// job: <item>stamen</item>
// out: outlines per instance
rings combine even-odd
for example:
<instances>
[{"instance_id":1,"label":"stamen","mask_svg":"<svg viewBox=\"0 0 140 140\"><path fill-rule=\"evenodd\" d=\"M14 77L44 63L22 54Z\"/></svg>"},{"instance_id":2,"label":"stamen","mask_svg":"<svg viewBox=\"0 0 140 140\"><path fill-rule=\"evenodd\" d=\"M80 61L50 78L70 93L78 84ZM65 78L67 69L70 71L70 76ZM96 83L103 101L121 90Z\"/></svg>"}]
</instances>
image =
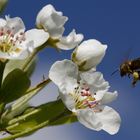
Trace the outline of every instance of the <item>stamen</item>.
<instances>
[{"instance_id":1,"label":"stamen","mask_svg":"<svg viewBox=\"0 0 140 140\"><path fill-rule=\"evenodd\" d=\"M11 31L9 30L7 30L7 34L10 35L11 33Z\"/></svg>"},{"instance_id":2,"label":"stamen","mask_svg":"<svg viewBox=\"0 0 140 140\"><path fill-rule=\"evenodd\" d=\"M101 109L97 109L98 105L100 102L101 101L97 101L95 97L93 96L97 94L95 93L91 93L89 86L84 82L80 81L77 82L78 86L74 88L74 93L72 94L70 94L73 98L75 102L75 108L78 109L83 109L88 108L93 109L94 112L100 112L103 110Z\"/></svg>"},{"instance_id":3,"label":"stamen","mask_svg":"<svg viewBox=\"0 0 140 140\"><path fill-rule=\"evenodd\" d=\"M15 51L18 52L21 50L19 48L18 50L16 46L20 45L22 42L26 40L24 32L20 32L16 37L14 33L13 35L14 26L11 30L9 29L4 28L0 28L0 51L5 52L9 54Z\"/></svg>"},{"instance_id":4,"label":"stamen","mask_svg":"<svg viewBox=\"0 0 140 140\"><path fill-rule=\"evenodd\" d=\"M78 109L83 109L88 108L93 109L93 111L97 112L101 112L102 111L101 109L97 109L96 107L98 106L96 105L98 105L100 101L97 101L95 97L93 96L97 94L95 93L91 93L89 86L85 83L81 82L83 81L79 81L77 82L78 86L74 88L74 92L70 94L72 96L75 103L75 108Z\"/></svg>"}]
</instances>

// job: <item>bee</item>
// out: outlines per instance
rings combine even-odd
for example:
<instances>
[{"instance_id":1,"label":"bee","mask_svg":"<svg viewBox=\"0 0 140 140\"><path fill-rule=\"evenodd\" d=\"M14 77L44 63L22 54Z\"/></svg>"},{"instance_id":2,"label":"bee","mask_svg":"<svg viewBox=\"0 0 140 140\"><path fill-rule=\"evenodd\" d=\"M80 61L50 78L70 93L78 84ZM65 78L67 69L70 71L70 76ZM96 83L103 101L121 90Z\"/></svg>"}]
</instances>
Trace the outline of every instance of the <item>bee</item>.
<instances>
[{"instance_id":1,"label":"bee","mask_svg":"<svg viewBox=\"0 0 140 140\"><path fill-rule=\"evenodd\" d=\"M120 76L122 77L127 76L130 78L131 75L133 77L132 86L135 86L138 80L140 80L140 58L137 58L133 60L128 60L124 62L120 65L119 69L115 70L112 74L112 75L116 73L118 70L120 72Z\"/></svg>"}]
</instances>

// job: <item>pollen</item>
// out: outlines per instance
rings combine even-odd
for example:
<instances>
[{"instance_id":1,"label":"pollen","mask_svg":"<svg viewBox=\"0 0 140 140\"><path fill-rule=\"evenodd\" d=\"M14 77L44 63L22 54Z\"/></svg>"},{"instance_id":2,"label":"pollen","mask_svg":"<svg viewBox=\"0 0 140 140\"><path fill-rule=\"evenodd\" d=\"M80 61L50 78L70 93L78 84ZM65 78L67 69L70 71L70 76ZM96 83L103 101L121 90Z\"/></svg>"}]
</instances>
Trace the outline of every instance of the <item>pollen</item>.
<instances>
[{"instance_id":1,"label":"pollen","mask_svg":"<svg viewBox=\"0 0 140 140\"><path fill-rule=\"evenodd\" d=\"M134 72L133 75L134 78L137 79L139 78L139 76L138 72Z\"/></svg>"}]
</instances>

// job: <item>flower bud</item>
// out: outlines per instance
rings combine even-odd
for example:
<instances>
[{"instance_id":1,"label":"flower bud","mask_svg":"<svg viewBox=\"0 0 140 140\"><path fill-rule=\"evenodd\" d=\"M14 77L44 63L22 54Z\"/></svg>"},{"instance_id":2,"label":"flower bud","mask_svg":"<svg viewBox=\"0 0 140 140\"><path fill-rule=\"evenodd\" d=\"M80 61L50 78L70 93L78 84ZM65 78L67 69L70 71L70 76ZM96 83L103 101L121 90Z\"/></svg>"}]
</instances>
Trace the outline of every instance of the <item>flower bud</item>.
<instances>
[{"instance_id":1,"label":"flower bud","mask_svg":"<svg viewBox=\"0 0 140 140\"><path fill-rule=\"evenodd\" d=\"M93 68L97 68L95 67L100 63L104 56L107 48L107 45L100 44L102 43L94 39L90 39L90 40L85 41L80 44L74 51L72 54L72 61L76 63L79 67L79 70L84 71L89 70Z\"/></svg>"}]
</instances>

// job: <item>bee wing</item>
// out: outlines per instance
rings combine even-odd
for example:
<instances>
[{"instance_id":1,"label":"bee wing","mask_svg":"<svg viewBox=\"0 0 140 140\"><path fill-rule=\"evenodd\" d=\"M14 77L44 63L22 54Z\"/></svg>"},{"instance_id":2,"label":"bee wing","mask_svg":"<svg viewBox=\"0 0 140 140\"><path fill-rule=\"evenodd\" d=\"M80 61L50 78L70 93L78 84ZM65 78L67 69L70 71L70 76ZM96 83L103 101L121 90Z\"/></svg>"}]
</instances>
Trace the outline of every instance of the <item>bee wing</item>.
<instances>
[{"instance_id":1,"label":"bee wing","mask_svg":"<svg viewBox=\"0 0 140 140\"><path fill-rule=\"evenodd\" d=\"M129 49L124 53L124 56L122 62L128 61L130 59L130 55L131 55L134 48L135 47L130 46L132 47L127 48Z\"/></svg>"},{"instance_id":2,"label":"bee wing","mask_svg":"<svg viewBox=\"0 0 140 140\"><path fill-rule=\"evenodd\" d=\"M137 58L131 61L131 69L134 70L140 69L140 57L138 58Z\"/></svg>"}]
</instances>

